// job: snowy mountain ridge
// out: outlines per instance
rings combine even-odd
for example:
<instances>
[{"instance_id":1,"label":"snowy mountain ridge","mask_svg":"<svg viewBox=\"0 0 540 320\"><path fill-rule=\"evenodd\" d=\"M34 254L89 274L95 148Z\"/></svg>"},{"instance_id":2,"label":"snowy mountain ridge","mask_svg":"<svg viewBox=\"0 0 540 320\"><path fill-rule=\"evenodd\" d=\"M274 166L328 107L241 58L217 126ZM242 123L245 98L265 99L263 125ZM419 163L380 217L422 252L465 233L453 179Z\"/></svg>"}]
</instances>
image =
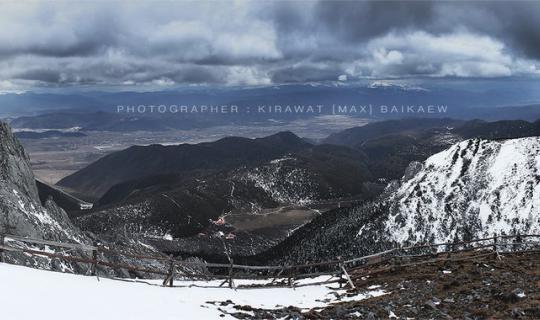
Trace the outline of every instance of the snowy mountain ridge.
<instances>
[{"instance_id":1,"label":"snowy mountain ridge","mask_svg":"<svg viewBox=\"0 0 540 320\"><path fill-rule=\"evenodd\" d=\"M448 149L432 156L421 165L417 163L411 166L413 173L403 178L400 186L389 192L390 214L385 223L385 232L393 241L401 243L436 242L451 242L457 239L462 240L492 236L496 234L513 234L540 233L540 137L532 137L500 141L495 141L476 139L467 140L454 145Z\"/></svg>"}]
</instances>

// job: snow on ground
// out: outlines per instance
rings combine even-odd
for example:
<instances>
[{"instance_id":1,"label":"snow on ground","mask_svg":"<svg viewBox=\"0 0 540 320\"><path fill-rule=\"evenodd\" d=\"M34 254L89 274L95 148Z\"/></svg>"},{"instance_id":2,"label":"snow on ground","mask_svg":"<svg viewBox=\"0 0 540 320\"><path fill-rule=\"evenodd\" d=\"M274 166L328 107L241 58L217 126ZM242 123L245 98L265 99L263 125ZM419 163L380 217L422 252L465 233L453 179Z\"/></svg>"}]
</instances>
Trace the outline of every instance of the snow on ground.
<instances>
[{"instance_id":1,"label":"snow on ground","mask_svg":"<svg viewBox=\"0 0 540 320\"><path fill-rule=\"evenodd\" d=\"M182 319L233 319L228 315L222 318L217 306L206 302L233 300L234 304L270 309L285 307L292 305L306 309L323 307L331 303L337 302L336 291L324 286L317 285L293 289L289 288L264 288L231 290L227 288L208 288L219 285L220 281L183 281L174 283L182 287L167 288L159 286L160 281L154 281L150 284L131 281L122 281L46 271L0 263L0 282L1 286L0 297L2 307L2 319L17 320L49 319L60 320L77 318L78 320L95 319L107 320L128 319L132 320L143 319L175 320ZM368 292L355 296L354 301L385 294L382 290L377 289L372 292ZM230 311L234 310L229 306L221 308ZM237 281L236 284L247 283L246 281ZM313 282L321 281L321 278L315 278ZM345 291L337 291L339 295Z\"/></svg>"}]
</instances>

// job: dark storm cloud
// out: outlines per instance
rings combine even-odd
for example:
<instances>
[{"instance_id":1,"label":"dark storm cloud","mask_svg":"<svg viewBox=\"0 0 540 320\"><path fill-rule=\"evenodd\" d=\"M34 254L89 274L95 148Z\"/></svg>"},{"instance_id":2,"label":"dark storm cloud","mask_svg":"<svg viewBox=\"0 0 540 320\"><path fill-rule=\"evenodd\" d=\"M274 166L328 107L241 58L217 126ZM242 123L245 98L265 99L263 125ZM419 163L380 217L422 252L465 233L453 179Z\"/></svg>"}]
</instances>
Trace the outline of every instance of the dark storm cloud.
<instances>
[{"instance_id":1,"label":"dark storm cloud","mask_svg":"<svg viewBox=\"0 0 540 320\"><path fill-rule=\"evenodd\" d=\"M10 3L3 5L0 17L0 86L9 87L41 85L75 85L83 83L115 84L146 84L167 85L185 83L260 84L335 80L343 74L349 79L370 77L374 78L427 76L442 77L540 76L540 2L512 2L378 1L254 2L166 2L158 6L150 2L75 3L71 2L39 3Z\"/></svg>"},{"instance_id":2,"label":"dark storm cloud","mask_svg":"<svg viewBox=\"0 0 540 320\"><path fill-rule=\"evenodd\" d=\"M273 82L278 83L310 82L322 81L326 81L337 80L338 78L343 72L337 69L333 69L328 67L322 67L302 66L297 68L293 67L288 67L280 69L274 70L271 73L271 78Z\"/></svg>"},{"instance_id":3,"label":"dark storm cloud","mask_svg":"<svg viewBox=\"0 0 540 320\"><path fill-rule=\"evenodd\" d=\"M320 3L316 6L315 13L315 21L319 21L333 33L346 39L352 41L361 41L383 35L390 31L404 29L423 28L431 23L433 19L433 11L434 3L425 1L375 1L371 2L339 1L333 2L325 1Z\"/></svg>"},{"instance_id":4,"label":"dark storm cloud","mask_svg":"<svg viewBox=\"0 0 540 320\"><path fill-rule=\"evenodd\" d=\"M334 2L324 1L317 5L315 11L315 21L320 23L335 35L344 39L349 42L365 41L390 32L408 32L414 30L422 30L438 34L451 32L460 28L464 28L470 31L488 35L504 40L515 50L533 58L540 58L540 1L498 1L488 2L440 1L436 2L424 1L380 1L368 2L338 1Z\"/></svg>"},{"instance_id":5,"label":"dark storm cloud","mask_svg":"<svg viewBox=\"0 0 540 320\"><path fill-rule=\"evenodd\" d=\"M540 59L540 2L536 1L517 1L512 3L498 2L489 4L485 4L485 10L482 10L481 4L475 4L481 9L476 9L483 13L483 17L477 17L482 15L477 13L476 16L469 16L468 23L472 29L485 33L493 35L504 40L516 51L532 58Z\"/></svg>"},{"instance_id":6,"label":"dark storm cloud","mask_svg":"<svg viewBox=\"0 0 540 320\"><path fill-rule=\"evenodd\" d=\"M95 8L89 11L84 10L90 4L81 4L81 10L64 12L57 10L53 10L43 5L39 5L31 12L25 12L23 4L13 4L19 9L11 13L7 10L0 14L3 20L0 24L2 28L0 35L4 41L0 46L0 55L5 57L24 54L31 55L62 58L77 56L89 56L98 54L106 48L115 44L119 35L116 31L119 27L114 13L102 8ZM18 18L17 14L25 15ZM10 5L5 3L5 7Z\"/></svg>"},{"instance_id":7,"label":"dark storm cloud","mask_svg":"<svg viewBox=\"0 0 540 320\"><path fill-rule=\"evenodd\" d=\"M164 74L164 78L170 79L178 83L207 83L205 82L213 83L217 83L224 82L224 73L217 69L209 67L201 66L191 66L186 68L175 71L168 74Z\"/></svg>"},{"instance_id":8,"label":"dark storm cloud","mask_svg":"<svg viewBox=\"0 0 540 320\"><path fill-rule=\"evenodd\" d=\"M52 83L57 83L61 81L61 76L58 71L43 69L36 70L27 70L13 76L13 78L17 79L26 80L35 80L43 82Z\"/></svg>"}]
</instances>

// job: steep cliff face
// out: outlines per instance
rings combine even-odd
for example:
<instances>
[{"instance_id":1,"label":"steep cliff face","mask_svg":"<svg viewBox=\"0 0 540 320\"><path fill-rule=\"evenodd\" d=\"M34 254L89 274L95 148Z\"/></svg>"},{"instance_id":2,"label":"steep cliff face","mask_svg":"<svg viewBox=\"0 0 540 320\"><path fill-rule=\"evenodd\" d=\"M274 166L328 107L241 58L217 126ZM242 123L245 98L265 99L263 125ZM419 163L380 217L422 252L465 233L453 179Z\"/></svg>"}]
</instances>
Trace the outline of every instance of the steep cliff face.
<instances>
[{"instance_id":1,"label":"steep cliff face","mask_svg":"<svg viewBox=\"0 0 540 320\"><path fill-rule=\"evenodd\" d=\"M29 158L19 141L15 138L8 125L0 122L0 232L19 236L76 243L92 243L79 229L72 225L64 210L57 206L51 199L42 204L39 198L34 176L29 164ZM76 272L76 266L65 264L42 257L30 257L26 255L17 253L4 254L6 261L48 269L69 269ZM10 240L9 245L22 247L27 245Z\"/></svg>"},{"instance_id":2,"label":"steep cliff face","mask_svg":"<svg viewBox=\"0 0 540 320\"><path fill-rule=\"evenodd\" d=\"M0 122L0 233L24 237L90 245L94 240L98 240L102 243L125 252L130 252L134 250L156 254L155 250L135 239L123 237L119 235L105 242L101 239L92 239L71 223L65 211L55 204L54 199L48 199L42 204L39 197L34 176L31 169L28 156L19 142L12 133L8 125ZM76 273L86 273L89 265L73 263L68 263L58 259L52 259L40 256L32 256L18 252L4 252L3 257L6 262L43 269L53 270ZM7 237L6 242L9 246L19 248L29 248L44 251L89 258L91 253L87 251L75 250L66 251L52 246L34 245L14 240ZM141 261L111 254L100 254L100 259L111 262L126 263L137 266L158 268L165 270L165 266L161 263L150 261ZM121 269L115 269L97 268L100 274L106 273L110 275L129 277L142 275L129 273Z\"/></svg>"},{"instance_id":3,"label":"steep cliff face","mask_svg":"<svg viewBox=\"0 0 540 320\"><path fill-rule=\"evenodd\" d=\"M64 211L57 206L53 201L49 200L44 205L40 202L34 176L29 164L29 159L22 146L12 133L7 124L0 123L0 200L1 216L0 225L4 230L16 235L37 238L45 238L53 240L68 240L78 242L83 242L87 240L78 229L73 226Z\"/></svg>"},{"instance_id":4,"label":"steep cliff face","mask_svg":"<svg viewBox=\"0 0 540 320\"><path fill-rule=\"evenodd\" d=\"M33 174L29 166L29 158L19 141L14 136L7 124L0 122L0 183L2 183L2 188L0 191L6 191L8 186L32 198L37 199L37 189L33 180L34 179Z\"/></svg>"},{"instance_id":5,"label":"steep cliff face","mask_svg":"<svg viewBox=\"0 0 540 320\"><path fill-rule=\"evenodd\" d=\"M401 185L392 192L388 200L390 204L390 214L385 225L386 231L391 239L398 242L441 242L490 236L494 234L535 233L540 232L540 136L502 141L494 141L475 139L465 141L431 157L408 179L404 178Z\"/></svg>"}]
</instances>

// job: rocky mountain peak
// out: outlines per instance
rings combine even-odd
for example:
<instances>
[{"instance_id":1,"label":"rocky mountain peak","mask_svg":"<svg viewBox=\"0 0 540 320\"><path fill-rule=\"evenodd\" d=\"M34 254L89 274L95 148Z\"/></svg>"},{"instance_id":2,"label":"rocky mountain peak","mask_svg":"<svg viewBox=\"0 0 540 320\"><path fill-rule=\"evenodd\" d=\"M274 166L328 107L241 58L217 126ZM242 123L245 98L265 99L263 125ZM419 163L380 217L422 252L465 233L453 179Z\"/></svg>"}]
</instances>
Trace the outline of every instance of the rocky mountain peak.
<instances>
[{"instance_id":1,"label":"rocky mountain peak","mask_svg":"<svg viewBox=\"0 0 540 320\"><path fill-rule=\"evenodd\" d=\"M33 174L29 164L29 157L20 143L11 130L8 124L0 122L0 183L4 185L10 184L15 189L33 199L38 199L38 194Z\"/></svg>"},{"instance_id":2,"label":"rocky mountain peak","mask_svg":"<svg viewBox=\"0 0 540 320\"><path fill-rule=\"evenodd\" d=\"M37 238L43 238L53 240L67 240L81 242L85 240L81 232L71 224L65 212L51 200L42 205L38 193L34 176L29 161L29 157L22 146L6 123L0 123L0 231L16 235Z\"/></svg>"}]
</instances>

